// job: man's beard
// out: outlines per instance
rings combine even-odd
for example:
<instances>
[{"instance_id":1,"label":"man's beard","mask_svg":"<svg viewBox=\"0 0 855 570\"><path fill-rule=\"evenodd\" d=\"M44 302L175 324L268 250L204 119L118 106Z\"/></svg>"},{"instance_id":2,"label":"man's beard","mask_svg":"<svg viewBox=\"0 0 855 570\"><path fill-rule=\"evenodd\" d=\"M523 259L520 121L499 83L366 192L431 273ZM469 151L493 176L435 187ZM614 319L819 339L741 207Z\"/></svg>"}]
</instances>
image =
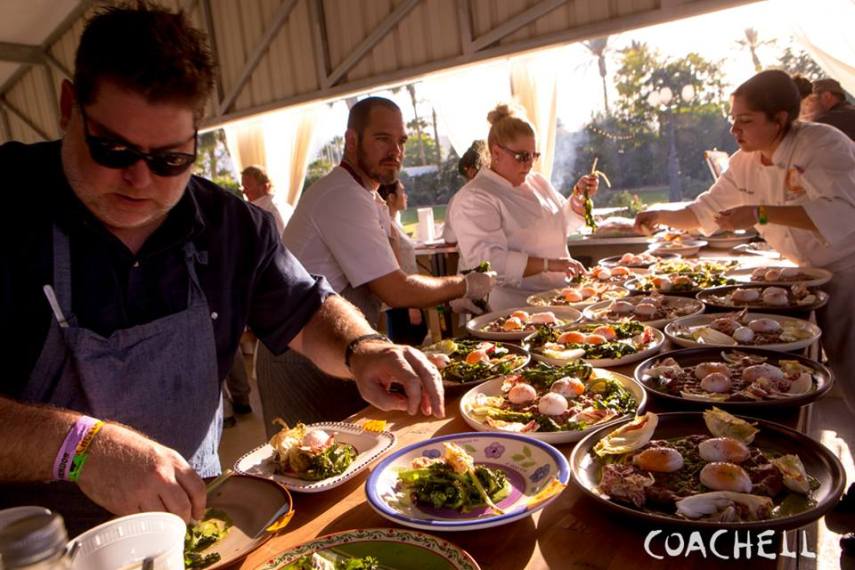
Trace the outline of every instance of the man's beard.
<instances>
[{"instance_id":1,"label":"man's beard","mask_svg":"<svg viewBox=\"0 0 855 570\"><path fill-rule=\"evenodd\" d=\"M379 168L379 163L374 167L370 167L366 161L364 152L360 143L357 148L357 165L361 171L365 173L370 179L382 185L395 183L398 179L400 169L396 169L390 173L381 172Z\"/></svg>"}]
</instances>

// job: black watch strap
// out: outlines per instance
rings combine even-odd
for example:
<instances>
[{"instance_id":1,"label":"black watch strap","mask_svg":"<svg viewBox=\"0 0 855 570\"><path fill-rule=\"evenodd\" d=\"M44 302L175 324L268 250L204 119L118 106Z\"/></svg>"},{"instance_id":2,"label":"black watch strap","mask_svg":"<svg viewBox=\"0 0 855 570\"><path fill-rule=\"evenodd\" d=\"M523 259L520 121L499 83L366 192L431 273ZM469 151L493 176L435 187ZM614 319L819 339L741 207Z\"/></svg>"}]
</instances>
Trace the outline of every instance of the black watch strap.
<instances>
[{"instance_id":1,"label":"black watch strap","mask_svg":"<svg viewBox=\"0 0 855 570\"><path fill-rule=\"evenodd\" d=\"M378 333L373 333L369 334L363 335L352 340L347 346L345 350L345 356L344 360L347 368L350 369L350 360L359 344L366 341L372 340L383 341L392 344L392 341L385 335Z\"/></svg>"}]
</instances>

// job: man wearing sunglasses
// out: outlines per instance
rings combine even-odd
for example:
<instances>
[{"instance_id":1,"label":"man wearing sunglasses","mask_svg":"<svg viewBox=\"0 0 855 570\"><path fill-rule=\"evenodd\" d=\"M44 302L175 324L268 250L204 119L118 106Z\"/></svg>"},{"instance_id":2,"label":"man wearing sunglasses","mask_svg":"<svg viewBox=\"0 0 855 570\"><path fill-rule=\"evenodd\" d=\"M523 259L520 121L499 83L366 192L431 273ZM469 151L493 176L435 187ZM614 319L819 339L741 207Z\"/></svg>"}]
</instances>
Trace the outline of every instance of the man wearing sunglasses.
<instances>
[{"instance_id":1,"label":"man wearing sunglasses","mask_svg":"<svg viewBox=\"0 0 855 570\"><path fill-rule=\"evenodd\" d=\"M236 352L241 333L247 324L273 353L297 350L330 375L354 378L363 399L382 409L444 415L442 386L436 369L418 351L392 344L376 333L354 307L335 294L324 277L311 276L283 246L271 216L190 173L196 154L196 125L213 84L213 66L203 35L189 26L185 16L143 6L105 9L86 24L76 56L74 83L64 82L61 95L62 140L30 145L11 142L0 147L0 162L6 191L0 229L0 319L7 333L0 355L7 365L0 387L0 508L20 504L41 504L62 513L72 535L114 514L166 509L187 519L203 517L206 495L202 478L220 473L217 451L221 429L221 387ZM390 392L391 383L402 384L404 394Z\"/></svg>"}]
</instances>

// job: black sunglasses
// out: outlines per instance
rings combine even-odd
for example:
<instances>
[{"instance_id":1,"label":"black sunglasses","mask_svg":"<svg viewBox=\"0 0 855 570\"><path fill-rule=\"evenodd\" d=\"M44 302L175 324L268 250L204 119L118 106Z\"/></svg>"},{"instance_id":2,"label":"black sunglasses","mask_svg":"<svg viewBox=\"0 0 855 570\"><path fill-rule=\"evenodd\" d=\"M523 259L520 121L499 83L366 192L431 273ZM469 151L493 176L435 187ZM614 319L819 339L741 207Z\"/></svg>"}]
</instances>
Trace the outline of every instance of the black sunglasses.
<instances>
[{"instance_id":1,"label":"black sunglasses","mask_svg":"<svg viewBox=\"0 0 855 570\"><path fill-rule=\"evenodd\" d=\"M87 115L81 105L80 109L83 122L85 139L92 158L96 163L107 168L120 169L129 167L140 160L144 160L151 172L157 176L166 177L176 176L184 172L194 164L197 156L197 130L193 134L194 149L192 154L186 153L167 151L148 153L143 152L128 143L113 139L94 136L89 132Z\"/></svg>"},{"instance_id":2,"label":"black sunglasses","mask_svg":"<svg viewBox=\"0 0 855 570\"><path fill-rule=\"evenodd\" d=\"M525 163L532 162L538 160L542 153L538 152L530 153L526 151L515 151L504 146L500 144L496 143L499 147L507 152L512 155L515 160L520 163Z\"/></svg>"}]
</instances>

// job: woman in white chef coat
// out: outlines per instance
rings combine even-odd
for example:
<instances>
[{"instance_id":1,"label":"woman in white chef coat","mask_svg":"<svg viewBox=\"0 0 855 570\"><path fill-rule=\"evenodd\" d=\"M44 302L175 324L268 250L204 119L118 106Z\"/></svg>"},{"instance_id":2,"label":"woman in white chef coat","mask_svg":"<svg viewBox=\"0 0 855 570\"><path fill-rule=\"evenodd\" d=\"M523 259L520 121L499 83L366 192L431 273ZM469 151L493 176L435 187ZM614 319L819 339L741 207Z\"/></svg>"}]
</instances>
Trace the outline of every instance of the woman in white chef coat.
<instances>
[{"instance_id":1,"label":"woman in white chef coat","mask_svg":"<svg viewBox=\"0 0 855 570\"><path fill-rule=\"evenodd\" d=\"M785 72L768 69L756 75L738 87L732 96L731 109L732 133L741 148L731 158L727 169L712 187L684 209L673 211L649 211L640 213L636 219L636 227L648 230L659 224L684 229L699 228L708 235L719 229L726 230L756 228L768 243L788 259L801 266L823 267L833 272L834 277L827 287L830 297L828 305L816 314L823 332L822 342L837 380L843 387L849 407L855 410L855 334L855 298L851 295L855 285L855 144L839 130L824 124L798 122L800 98L796 85Z\"/></svg>"},{"instance_id":2,"label":"woman in white chef coat","mask_svg":"<svg viewBox=\"0 0 855 570\"><path fill-rule=\"evenodd\" d=\"M533 126L506 105L500 104L486 117L491 125L487 142L489 159L474 178L458 192L447 214L457 236L461 270L474 268L482 261L489 261L498 275L498 283L488 299L493 310L525 306L529 295L565 285L565 276L577 274L585 270L581 264L571 258L567 249L567 236L583 224L584 200L580 193L587 188L590 196L596 192L598 184L595 176L581 177L570 200L558 193L542 175L532 171L533 163L539 158Z\"/></svg>"}]
</instances>

